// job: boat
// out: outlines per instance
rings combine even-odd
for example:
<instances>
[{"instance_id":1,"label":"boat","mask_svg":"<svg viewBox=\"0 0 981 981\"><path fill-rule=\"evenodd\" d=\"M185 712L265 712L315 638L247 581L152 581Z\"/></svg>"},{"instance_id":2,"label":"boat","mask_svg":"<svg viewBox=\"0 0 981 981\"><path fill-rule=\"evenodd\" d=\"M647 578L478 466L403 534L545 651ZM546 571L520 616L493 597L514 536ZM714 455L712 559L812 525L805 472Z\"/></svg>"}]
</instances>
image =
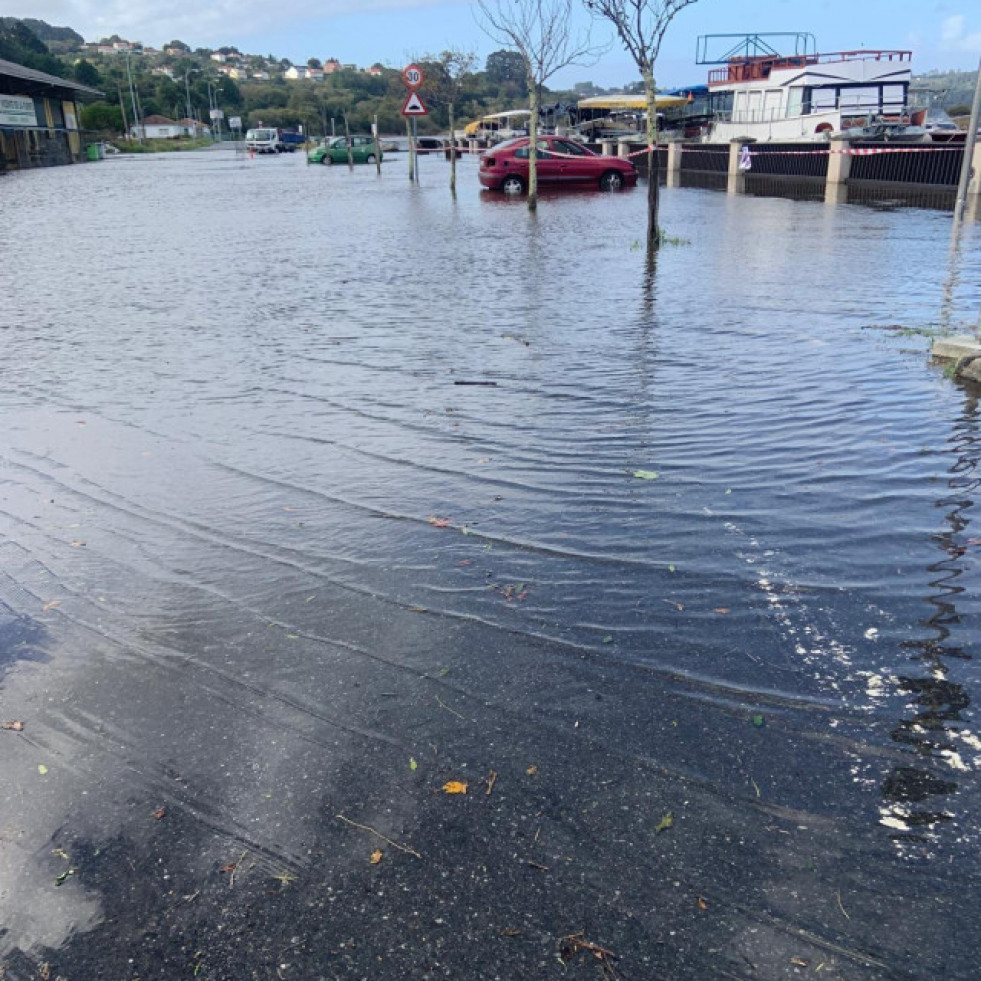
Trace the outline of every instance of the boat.
<instances>
[{"instance_id":1,"label":"boat","mask_svg":"<svg viewBox=\"0 0 981 981\"><path fill-rule=\"evenodd\" d=\"M640 136L643 140L646 125L647 105L646 94L617 93L608 95L588 97L578 101L576 109L577 122L573 129L573 135L590 141ZM661 93L656 94L656 103L659 119L663 119L663 112L668 109L677 109L688 104L687 97Z\"/></svg>"},{"instance_id":2,"label":"boat","mask_svg":"<svg viewBox=\"0 0 981 981\"><path fill-rule=\"evenodd\" d=\"M809 141L872 125L881 126L881 134L916 125L909 102L909 89L912 76L912 53L907 50L858 50L817 53L814 35L805 32L705 35L698 37L696 64L718 66L709 70L704 102L698 108L704 121L698 128L698 139L716 144L742 138L763 142ZM682 113L666 122L684 130L686 114ZM924 137L925 131L909 136Z\"/></svg>"},{"instance_id":3,"label":"boat","mask_svg":"<svg viewBox=\"0 0 981 981\"><path fill-rule=\"evenodd\" d=\"M518 136L528 135L528 122L531 115L530 109L516 109L486 115L466 125L464 129L464 138L477 140L484 143L491 144Z\"/></svg>"}]
</instances>

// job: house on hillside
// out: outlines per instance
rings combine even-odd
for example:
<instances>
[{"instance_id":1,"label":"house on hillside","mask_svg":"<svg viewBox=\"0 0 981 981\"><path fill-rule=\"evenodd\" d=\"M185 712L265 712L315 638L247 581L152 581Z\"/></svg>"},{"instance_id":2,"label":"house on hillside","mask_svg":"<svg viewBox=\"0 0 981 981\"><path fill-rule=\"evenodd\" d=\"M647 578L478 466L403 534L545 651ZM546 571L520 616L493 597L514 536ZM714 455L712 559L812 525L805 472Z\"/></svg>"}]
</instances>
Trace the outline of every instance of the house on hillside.
<instances>
[{"instance_id":1,"label":"house on hillside","mask_svg":"<svg viewBox=\"0 0 981 981\"><path fill-rule=\"evenodd\" d=\"M78 120L79 116L77 101L81 97L100 98L100 90L0 59L0 173L4 170L74 163L84 159Z\"/></svg>"},{"instance_id":2,"label":"house on hillside","mask_svg":"<svg viewBox=\"0 0 981 981\"><path fill-rule=\"evenodd\" d=\"M303 66L290 66L284 73L284 77L288 80L297 80L306 78L308 75L309 69Z\"/></svg>"},{"instance_id":3,"label":"house on hillside","mask_svg":"<svg viewBox=\"0 0 981 981\"><path fill-rule=\"evenodd\" d=\"M323 65L323 71L325 75L336 73L341 70L341 63L335 58L329 58L324 60Z\"/></svg>"}]
</instances>

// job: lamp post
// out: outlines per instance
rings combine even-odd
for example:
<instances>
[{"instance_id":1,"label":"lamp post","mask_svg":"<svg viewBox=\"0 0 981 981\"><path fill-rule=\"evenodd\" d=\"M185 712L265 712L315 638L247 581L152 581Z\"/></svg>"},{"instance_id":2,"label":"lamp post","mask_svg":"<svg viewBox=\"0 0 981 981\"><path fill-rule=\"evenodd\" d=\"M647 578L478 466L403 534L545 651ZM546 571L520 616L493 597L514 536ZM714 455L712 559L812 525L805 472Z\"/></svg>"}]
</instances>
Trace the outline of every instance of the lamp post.
<instances>
[{"instance_id":1,"label":"lamp post","mask_svg":"<svg viewBox=\"0 0 981 981\"><path fill-rule=\"evenodd\" d=\"M192 73L196 73L200 72L200 69L192 68L186 71L184 75L186 102L186 110L188 122L192 119L192 113L189 86L189 75Z\"/></svg>"}]
</instances>

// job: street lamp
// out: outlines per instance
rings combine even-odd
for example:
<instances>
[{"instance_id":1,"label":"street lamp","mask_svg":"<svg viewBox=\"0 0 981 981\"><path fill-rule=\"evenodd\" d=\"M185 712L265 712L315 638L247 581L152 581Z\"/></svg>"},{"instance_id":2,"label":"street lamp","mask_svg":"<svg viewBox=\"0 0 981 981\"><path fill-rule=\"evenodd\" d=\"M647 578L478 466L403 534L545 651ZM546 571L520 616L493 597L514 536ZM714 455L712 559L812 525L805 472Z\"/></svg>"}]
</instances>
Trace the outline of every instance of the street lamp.
<instances>
[{"instance_id":1,"label":"street lamp","mask_svg":"<svg viewBox=\"0 0 981 981\"><path fill-rule=\"evenodd\" d=\"M187 119L190 121L192 118L192 113L189 86L189 75L192 73L199 73L202 69L192 68L186 71L184 75L185 86L186 104Z\"/></svg>"}]
</instances>

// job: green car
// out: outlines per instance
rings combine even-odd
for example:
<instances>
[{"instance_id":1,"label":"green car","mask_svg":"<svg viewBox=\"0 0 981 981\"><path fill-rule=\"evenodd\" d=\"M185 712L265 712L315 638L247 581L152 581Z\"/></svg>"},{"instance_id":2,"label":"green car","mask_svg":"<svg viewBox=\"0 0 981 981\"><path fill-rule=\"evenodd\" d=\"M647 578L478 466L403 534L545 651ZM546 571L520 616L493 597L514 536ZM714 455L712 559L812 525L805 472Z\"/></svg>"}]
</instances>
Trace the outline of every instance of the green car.
<instances>
[{"instance_id":1,"label":"green car","mask_svg":"<svg viewBox=\"0 0 981 981\"><path fill-rule=\"evenodd\" d=\"M348 163L348 145L347 138L342 135L328 139L308 154L308 162L325 164ZM381 157L380 151L376 147L374 137L356 135L350 137L351 157L354 163L374 163L376 159L376 154Z\"/></svg>"}]
</instances>

